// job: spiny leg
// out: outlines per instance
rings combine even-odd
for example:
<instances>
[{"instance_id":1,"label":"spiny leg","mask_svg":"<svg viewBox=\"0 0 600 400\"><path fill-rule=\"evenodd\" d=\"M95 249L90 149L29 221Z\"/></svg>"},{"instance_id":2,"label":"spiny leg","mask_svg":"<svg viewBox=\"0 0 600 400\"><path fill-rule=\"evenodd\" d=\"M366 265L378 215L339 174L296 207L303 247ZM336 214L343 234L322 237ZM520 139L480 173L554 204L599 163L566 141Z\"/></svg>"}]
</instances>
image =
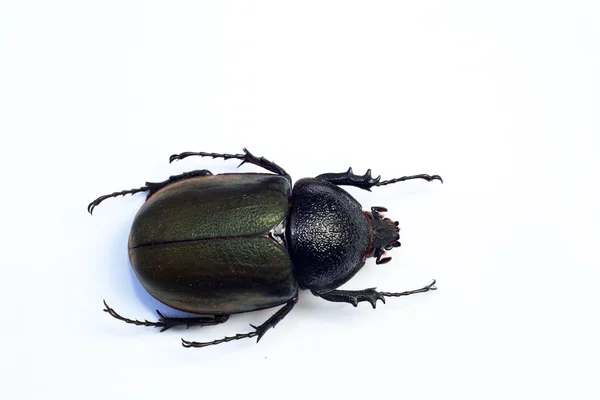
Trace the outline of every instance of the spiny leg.
<instances>
[{"instance_id":1,"label":"spiny leg","mask_svg":"<svg viewBox=\"0 0 600 400\"><path fill-rule=\"evenodd\" d=\"M171 176L165 181L156 183L146 182L146 185L136 189L126 190L105 195L99 197L88 205L88 211L91 215L95 207L99 205L103 201L109 198L130 194L135 194L141 192L148 192L147 199L160 189L171 183L189 178L203 176L209 176L213 174L208 170L196 170L177 175Z\"/></svg>"},{"instance_id":2,"label":"spiny leg","mask_svg":"<svg viewBox=\"0 0 600 400\"><path fill-rule=\"evenodd\" d=\"M275 327L293 308L297 302L297 297L295 297L287 302L285 306L280 309L266 321L258 327L251 325L250 326L255 330L251 332L242 334L236 334L235 336L227 337L209 342L199 342L189 341L182 339L182 345L187 348L193 347L197 347L199 348L223 343L235 340L257 337L257 344L265 333L270 329Z\"/></svg>"},{"instance_id":3,"label":"spiny leg","mask_svg":"<svg viewBox=\"0 0 600 400\"><path fill-rule=\"evenodd\" d=\"M404 181L416 179L422 179L426 180L430 182L434 180L438 180L443 183L443 179L438 175L419 174L419 175L406 176L389 180L379 182L374 186L382 186Z\"/></svg>"},{"instance_id":4,"label":"spiny leg","mask_svg":"<svg viewBox=\"0 0 600 400\"><path fill-rule=\"evenodd\" d=\"M385 305L385 297L397 297L406 296L418 293L422 293L438 289L434 286L436 282L434 279L429 285L419 289L402 292L378 292L373 288L362 290L351 291L349 290L335 290L324 293L320 293L313 291L313 294L331 302L343 302L351 304L357 307L358 303L363 302L369 302L373 308L376 308L376 301L381 300Z\"/></svg>"},{"instance_id":5,"label":"spiny leg","mask_svg":"<svg viewBox=\"0 0 600 400\"><path fill-rule=\"evenodd\" d=\"M379 176L376 178L372 178L371 173L371 169L368 169L364 175L358 175L354 174L351 166L346 172L342 173L327 173L319 175L315 178L324 180L336 185L341 186L353 186L358 187L365 190L370 190L370 188L376 185L380 181L381 177Z\"/></svg>"},{"instance_id":6,"label":"spiny leg","mask_svg":"<svg viewBox=\"0 0 600 400\"><path fill-rule=\"evenodd\" d=\"M244 154L226 154L202 152L186 152L179 154L171 155L169 161L170 162L183 159L190 156L196 156L218 158L223 158L224 160L233 159L243 160L238 167L247 162L248 163L256 165L276 174L286 177L291 183L291 178L287 172L280 166L262 157L257 157L252 154L245 148L243 148Z\"/></svg>"},{"instance_id":7,"label":"spiny leg","mask_svg":"<svg viewBox=\"0 0 600 400\"><path fill-rule=\"evenodd\" d=\"M173 327L181 325L185 326L188 328L192 326L206 326L215 325L226 322L230 316L226 314L218 315L210 315L195 317L182 318L166 317L158 310L156 310L159 317L159 322L153 322L146 320L142 321L129 319L121 316L104 301L105 309L103 310L113 317L129 324L133 324L138 326L155 327L160 327L162 332Z\"/></svg>"},{"instance_id":8,"label":"spiny leg","mask_svg":"<svg viewBox=\"0 0 600 400\"><path fill-rule=\"evenodd\" d=\"M353 173L352 168L349 168L345 173L327 173L319 175L315 178L321 179L339 186L353 186L370 191L373 186L382 186L392 184L397 182L415 179L424 179L428 181L439 180L443 182L441 177L437 175L431 175L423 174L403 177L385 181L380 181L381 177L373 178L371 174L371 169L368 169L364 175L357 175Z\"/></svg>"}]
</instances>

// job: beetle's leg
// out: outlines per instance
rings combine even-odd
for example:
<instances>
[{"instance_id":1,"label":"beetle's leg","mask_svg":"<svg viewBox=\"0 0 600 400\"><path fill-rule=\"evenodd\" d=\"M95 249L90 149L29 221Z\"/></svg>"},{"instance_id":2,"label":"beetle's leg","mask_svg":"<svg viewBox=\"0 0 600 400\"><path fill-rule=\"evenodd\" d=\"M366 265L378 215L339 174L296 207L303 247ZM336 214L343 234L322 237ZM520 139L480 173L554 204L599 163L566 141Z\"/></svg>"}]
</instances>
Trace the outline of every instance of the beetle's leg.
<instances>
[{"instance_id":1,"label":"beetle's leg","mask_svg":"<svg viewBox=\"0 0 600 400\"><path fill-rule=\"evenodd\" d=\"M213 174L208 170L196 170L177 175L171 176L165 181L156 183L146 182L146 185L136 189L126 190L105 195L99 197L88 205L88 211L91 215L96 206L97 206L103 201L109 198L115 197L128 194L135 194L141 192L148 192L147 199L160 189L172 183L189 178L203 176L209 176Z\"/></svg>"},{"instance_id":2,"label":"beetle's leg","mask_svg":"<svg viewBox=\"0 0 600 400\"><path fill-rule=\"evenodd\" d=\"M376 185L380 180L380 175L376 178L372 178L371 173L371 169L368 169L364 175L358 175L354 174L352 168L349 168L346 172L342 173L327 173L319 175L315 178L323 180L339 186L353 186L361 188L361 189L370 190L370 188Z\"/></svg>"},{"instance_id":3,"label":"beetle's leg","mask_svg":"<svg viewBox=\"0 0 600 400\"><path fill-rule=\"evenodd\" d=\"M196 156L218 158L222 158L226 160L231 159L235 159L242 160L238 167L246 163L254 164L267 170L287 178L291 183L291 178L287 172L280 166L262 157L257 157L252 154L245 148L243 148L244 154L225 154L201 152L186 152L170 156L169 162L183 159L190 156Z\"/></svg>"},{"instance_id":4,"label":"beetle's leg","mask_svg":"<svg viewBox=\"0 0 600 400\"><path fill-rule=\"evenodd\" d=\"M419 175L406 176L389 180L379 182L374 186L382 186L404 181L416 179L422 179L426 180L430 182L434 180L438 180L443 183L443 179L438 175L419 174Z\"/></svg>"},{"instance_id":5,"label":"beetle's leg","mask_svg":"<svg viewBox=\"0 0 600 400\"><path fill-rule=\"evenodd\" d=\"M376 306L376 301L380 300L385 304L385 297L396 297L405 296L418 293L422 293L438 289L434 286L436 282L434 279L431 284L419 289L409 291L393 293L394 292L378 292L373 288L362 290L353 291L347 290L335 290L324 293L320 293L312 290L313 294L328 301L335 302L342 302L349 303L357 307L358 303L365 301L370 303L374 309Z\"/></svg>"},{"instance_id":6,"label":"beetle's leg","mask_svg":"<svg viewBox=\"0 0 600 400\"><path fill-rule=\"evenodd\" d=\"M140 326L153 327L160 327L162 332L173 327L181 325L185 326L188 328L192 326L204 326L215 325L226 322L230 316L225 314L219 315L209 315L196 317L180 318L165 317L158 309L156 311L159 317L158 323L145 320L143 321L129 319L121 316L104 301L105 309L103 310L113 317L124 322Z\"/></svg>"},{"instance_id":7,"label":"beetle's leg","mask_svg":"<svg viewBox=\"0 0 600 400\"><path fill-rule=\"evenodd\" d=\"M215 345L231 341L248 338L257 337L257 343L269 329L274 328L293 308L297 302L297 295L294 298L288 301L285 306L280 309L266 321L258 327L251 325L254 331L243 334L236 334L235 336L227 337L209 342L199 342L189 341L182 339L182 345L187 348L194 347L204 347L212 345Z\"/></svg>"},{"instance_id":8,"label":"beetle's leg","mask_svg":"<svg viewBox=\"0 0 600 400\"><path fill-rule=\"evenodd\" d=\"M431 175L423 174L403 177L385 181L380 181L381 177L373 178L370 169L363 175L355 175L350 167L345 173L327 173L317 176L316 179L320 179L339 186L354 186L365 190L369 190L375 186L382 186L402 181L417 179L424 179L428 181L437 180L443 181L441 177L437 175Z\"/></svg>"}]
</instances>

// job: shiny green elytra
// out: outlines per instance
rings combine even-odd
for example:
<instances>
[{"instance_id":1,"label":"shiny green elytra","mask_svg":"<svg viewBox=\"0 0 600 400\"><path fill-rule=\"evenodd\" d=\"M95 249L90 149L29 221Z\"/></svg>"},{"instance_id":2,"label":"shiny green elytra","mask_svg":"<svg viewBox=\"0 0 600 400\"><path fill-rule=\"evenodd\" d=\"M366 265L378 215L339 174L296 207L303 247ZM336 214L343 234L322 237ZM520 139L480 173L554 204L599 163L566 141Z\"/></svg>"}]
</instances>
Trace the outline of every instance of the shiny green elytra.
<instances>
[{"instance_id":1,"label":"shiny green elytra","mask_svg":"<svg viewBox=\"0 0 600 400\"><path fill-rule=\"evenodd\" d=\"M168 185L149 198L136 215L129 238L129 256L135 273L147 291L162 302L176 309L202 314L231 314L272 307L285 303L296 294L296 284L292 271L292 264L288 251L273 239L277 227L285 221L290 207L291 189L288 179L270 174L222 174L187 179Z\"/></svg>"}]
</instances>

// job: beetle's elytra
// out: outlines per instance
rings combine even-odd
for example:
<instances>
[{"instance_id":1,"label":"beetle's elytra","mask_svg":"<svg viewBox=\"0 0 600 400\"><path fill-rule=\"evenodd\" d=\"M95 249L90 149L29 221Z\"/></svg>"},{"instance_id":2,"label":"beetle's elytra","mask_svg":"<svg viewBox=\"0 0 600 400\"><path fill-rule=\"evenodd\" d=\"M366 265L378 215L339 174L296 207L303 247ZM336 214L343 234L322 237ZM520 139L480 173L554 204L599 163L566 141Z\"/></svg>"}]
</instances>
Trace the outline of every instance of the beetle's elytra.
<instances>
[{"instance_id":1,"label":"beetle's elytra","mask_svg":"<svg viewBox=\"0 0 600 400\"><path fill-rule=\"evenodd\" d=\"M291 177L278 165L261 157L256 157L245 149L243 154L222 154L199 152L188 152L171 156L170 161L196 156L240 160L266 169L270 173L233 173L213 175L209 170L198 170L171 177L161 183L147 183L141 188L122 191L99 197L87 206L89 213L106 198L147 191L147 199L135 217L129 238L129 255L132 266L141 283L152 296L170 307L200 315L192 318L169 318L158 312L160 319L156 322L132 320L119 315L105 303L105 311L115 318L131 324L158 327L163 331L177 325L204 326L223 323L234 313L248 312L283 305L273 316L250 332L208 342L194 342L183 340L183 347L203 347L239 339L257 337L257 341L287 315L298 301L298 289L308 289L315 295L328 301L350 303L356 307L359 302L369 302L375 309L377 300L385 301L385 297L396 297L435 290L435 281L420 289L397 293L379 292L374 289L356 290L336 290L362 268L367 258L374 257L378 265L390 261L385 252L400 246L398 223L384 217L385 207L372 207L368 212L347 192L339 187L346 185L365 189L413 179L442 180L440 176L423 174L381 181L380 177L372 178L370 169L363 176L355 175L351 169L342 173L326 173L313 178L304 178L292 185Z\"/></svg>"}]
</instances>

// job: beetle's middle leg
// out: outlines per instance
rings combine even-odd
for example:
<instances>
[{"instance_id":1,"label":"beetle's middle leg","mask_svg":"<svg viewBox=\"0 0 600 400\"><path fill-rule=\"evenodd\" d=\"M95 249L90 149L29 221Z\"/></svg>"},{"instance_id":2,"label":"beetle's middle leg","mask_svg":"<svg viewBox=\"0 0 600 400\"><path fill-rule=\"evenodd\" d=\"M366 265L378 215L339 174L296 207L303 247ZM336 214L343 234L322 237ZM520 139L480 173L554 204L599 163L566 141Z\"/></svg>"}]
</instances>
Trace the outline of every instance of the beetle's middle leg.
<instances>
[{"instance_id":1,"label":"beetle's middle leg","mask_svg":"<svg viewBox=\"0 0 600 400\"><path fill-rule=\"evenodd\" d=\"M266 159L263 157L256 157L245 148L243 148L244 154L225 154L201 152L186 152L179 154L171 155L169 162L183 159L192 156L196 156L218 158L222 158L226 160L231 159L235 159L242 160L238 167L247 162L248 163L256 165L276 174L286 177L291 183L291 177L284 169L275 163Z\"/></svg>"},{"instance_id":2,"label":"beetle's middle leg","mask_svg":"<svg viewBox=\"0 0 600 400\"><path fill-rule=\"evenodd\" d=\"M124 322L140 326L153 327L160 327L162 332L176 326L185 326L188 328L192 326L206 326L215 325L226 322L230 316L226 314L218 315L210 315L195 317L180 318L170 317L165 317L158 309L156 311L159 317L159 321L155 322L146 320L142 321L129 319L121 316L104 301L105 309L103 310L113 317Z\"/></svg>"},{"instance_id":3,"label":"beetle's middle leg","mask_svg":"<svg viewBox=\"0 0 600 400\"><path fill-rule=\"evenodd\" d=\"M257 337L257 343L268 330L275 327L293 308L297 302L297 296L287 302L285 306L280 309L266 321L258 327L251 325L254 331L243 334L236 334L235 336L227 337L209 342L199 342L189 341L182 339L182 345L187 348L194 347L204 347L212 345L215 345L231 341L247 338Z\"/></svg>"},{"instance_id":4,"label":"beetle's middle leg","mask_svg":"<svg viewBox=\"0 0 600 400\"><path fill-rule=\"evenodd\" d=\"M109 198L115 197L128 194L135 194L141 192L148 192L147 199L160 189L172 183L194 177L209 176L213 174L208 170L195 170L178 175L175 175L162 182L155 183L151 182L146 182L146 185L136 189L126 190L105 195L99 197L88 205L88 211L91 215L96 206L98 206L103 201Z\"/></svg>"},{"instance_id":5,"label":"beetle's middle leg","mask_svg":"<svg viewBox=\"0 0 600 400\"><path fill-rule=\"evenodd\" d=\"M327 173L319 175L315 178L326 181L339 186L354 186L365 190L369 190L375 186L382 186L404 181L416 179L423 179L429 181L438 180L443 182L441 177L437 175L433 175L423 174L408 176L397 178L391 180L381 181L381 177L373 178L369 168L364 175L357 175L353 173L352 168L349 168L345 173Z\"/></svg>"},{"instance_id":6,"label":"beetle's middle leg","mask_svg":"<svg viewBox=\"0 0 600 400\"><path fill-rule=\"evenodd\" d=\"M313 294L324 299L325 300L333 302L343 302L351 304L357 307L359 302L369 302L373 308L376 308L376 301L380 300L385 304L385 297L400 297L418 293L422 293L438 289L434 286L436 282L434 279L433 282L423 288L402 292L378 292L373 288L362 290L335 290L323 293L312 291Z\"/></svg>"}]
</instances>

